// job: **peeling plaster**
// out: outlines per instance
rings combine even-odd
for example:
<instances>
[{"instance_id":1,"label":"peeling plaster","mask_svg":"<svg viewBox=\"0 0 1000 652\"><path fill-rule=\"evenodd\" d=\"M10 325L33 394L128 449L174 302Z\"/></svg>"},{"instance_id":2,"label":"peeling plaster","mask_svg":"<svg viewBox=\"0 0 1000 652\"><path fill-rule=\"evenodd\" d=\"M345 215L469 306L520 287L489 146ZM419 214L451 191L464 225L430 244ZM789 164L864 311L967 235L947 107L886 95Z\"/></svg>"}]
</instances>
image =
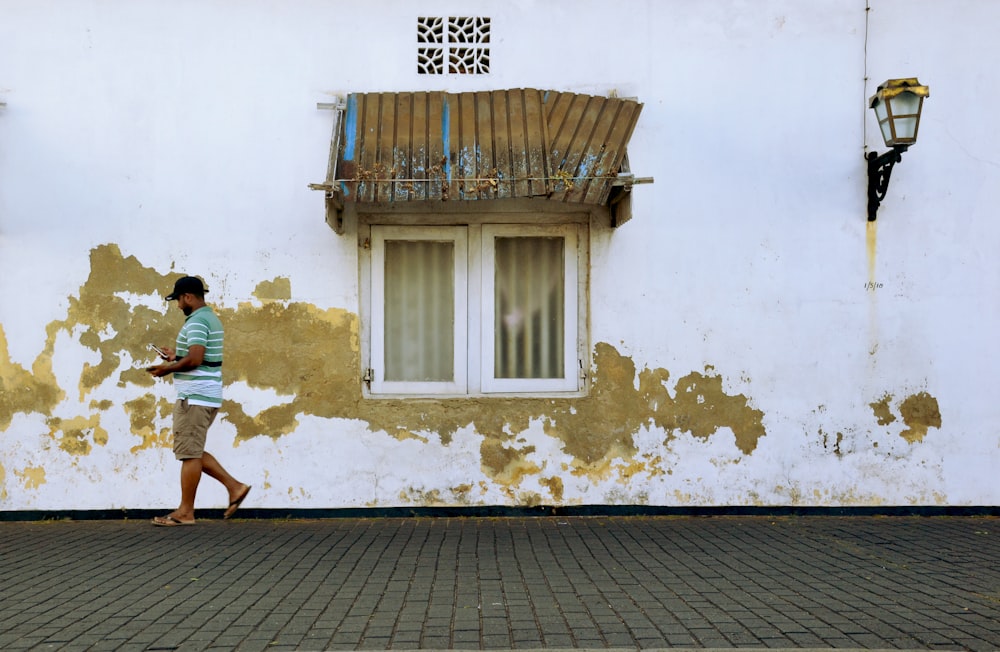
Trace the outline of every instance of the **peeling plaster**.
<instances>
[{"instance_id":1,"label":"peeling plaster","mask_svg":"<svg viewBox=\"0 0 1000 652\"><path fill-rule=\"evenodd\" d=\"M561 503L563 499L564 486L561 478L557 476L553 476L551 477L539 479L539 483L549 489L553 502L557 503Z\"/></svg>"},{"instance_id":2,"label":"peeling plaster","mask_svg":"<svg viewBox=\"0 0 1000 652\"><path fill-rule=\"evenodd\" d=\"M921 391L906 398L897 404L897 408L906 428L900 432L900 436L909 443L918 443L923 441L930 427L941 429L942 420L937 399L925 391ZM879 425L888 425L893 423L898 419L891 411L892 394L885 393L881 399L870 404Z\"/></svg>"},{"instance_id":3,"label":"peeling plaster","mask_svg":"<svg viewBox=\"0 0 1000 652\"><path fill-rule=\"evenodd\" d=\"M482 463L483 470L489 475L501 483L509 486L520 484L524 476L538 474L541 470L536 464L528 461L525 458L536 450L534 446L528 446L520 449L504 446L502 442L495 439L485 439L481 447Z\"/></svg>"},{"instance_id":4,"label":"peeling plaster","mask_svg":"<svg viewBox=\"0 0 1000 652\"><path fill-rule=\"evenodd\" d=\"M132 434L141 438L141 443L133 447L130 451L133 455L141 450L156 448L171 448L172 442L169 426L156 429L153 425L153 415L158 415L162 420L172 413L172 404L166 399L157 397L150 392L138 398L125 402L124 407L129 416Z\"/></svg>"},{"instance_id":5,"label":"peeling plaster","mask_svg":"<svg viewBox=\"0 0 1000 652\"><path fill-rule=\"evenodd\" d=\"M495 481L511 488L544 470L528 459L535 449L514 442L535 421L542 421L545 433L559 440L565 452L574 458L571 474L600 479L617 472L623 481L639 472L656 472L647 461L631 459L637 454L633 438L641 427L657 426L665 431L667 441L684 431L704 440L723 428L733 431L740 452L750 455L763 435L762 412L750 407L748 397L726 395L719 375L694 372L682 377L668 393L669 373L663 369L636 370L635 363L604 342L595 346L593 386L588 397L565 399L472 398L439 400L363 400L361 394L358 315L339 309L321 309L306 303L290 302L291 282L281 278L257 284L256 295L264 304L240 303L237 307L214 306L226 328L226 381L272 391L289 400L249 416L237 401L226 399L220 417L235 426L237 443L262 436L276 439L295 432L301 416L360 419L373 431L426 443L433 438L448 446L456 430L471 424L482 437L482 470ZM100 356L97 364L85 363L80 372L78 392L83 399L108 381L145 392L124 404L133 436L140 438L133 451L169 446L169 429L152 425L169 417L170 403L146 372L131 362L145 360L148 342L173 342L179 321L165 302L158 312L136 298L161 296L176 275L145 267L133 256L123 256L117 245L107 244L91 250L91 273L75 297L70 297L66 319L48 324L46 347L29 372L9 360L5 339L0 341L0 378L4 383L0 426L8 426L14 413L32 411L50 415L65 395L51 371L51 358L57 334L66 333ZM100 414L115 407L106 400L90 402L90 413L70 418L48 418L51 435L65 452L80 456L107 442L108 434L100 425ZM556 500L562 494L562 484L549 476L544 485ZM541 498L532 493L519 496L534 502ZM124 297L137 299L133 306Z\"/></svg>"},{"instance_id":6,"label":"peeling plaster","mask_svg":"<svg viewBox=\"0 0 1000 652\"><path fill-rule=\"evenodd\" d=\"M937 400L924 391L905 398L899 407L903 420L907 427L900 435L909 443L922 442L930 427L940 428L942 424L941 416Z\"/></svg>"},{"instance_id":7,"label":"peeling plaster","mask_svg":"<svg viewBox=\"0 0 1000 652\"><path fill-rule=\"evenodd\" d=\"M213 306L226 328L225 382L269 392L282 400L250 415L238 401L227 398L219 417L233 427L237 444L262 436L276 440L294 433L303 417L361 420L369 430L402 441L448 446L458 430L471 427L480 438L480 469L507 496L525 505L564 500L565 481L576 476L592 482L610 480L625 488L643 473L648 478L672 474L678 459L638 452L636 438L641 429L655 433L665 447L683 433L704 441L722 430L733 435L736 448L711 462L717 466L736 464L755 450L765 433L764 415L745 394L727 394L722 377L711 367L688 373L673 383L666 368L639 368L608 342L594 345L591 389L586 397L536 398L362 399L359 326L357 314L294 301L289 278L259 282L253 295L260 301ZM148 357L148 342L171 343L179 327L178 315L161 298L177 274L144 267L134 256L124 256L116 244L107 244L91 250L91 272L75 297L70 297L66 318L48 324L46 344L29 371L10 360L6 339L0 324L0 432L9 426L15 413L46 414L51 436L68 455L83 456L108 443L109 434L101 425L101 414L120 408L127 414L131 436L138 439L131 451L169 448L172 392L152 379L138 364ZM97 354L96 363L83 363L77 388L82 401L108 383L137 392L119 407L107 399L91 400L82 414L63 418L53 414L66 395L52 371L52 358L57 336L64 334ZM922 441L930 427L940 428L941 418L936 399L922 391L897 405L907 429L901 435L910 443ZM408 489L399 498L424 503L472 502L490 489L481 481L474 485L471 480L446 489ZM567 457L556 475L522 434L539 425ZM870 405L880 426L895 422L889 393ZM842 458L842 432L832 437L820 430L824 446ZM775 487L795 503L805 498L798 489ZM688 504L694 495L674 489L675 499ZM304 489L288 487L289 496L296 499L308 496ZM520 488L528 477L541 492ZM870 504L875 497L854 496ZM0 466L0 489L6 475Z\"/></svg>"},{"instance_id":8,"label":"peeling plaster","mask_svg":"<svg viewBox=\"0 0 1000 652\"><path fill-rule=\"evenodd\" d=\"M52 343L54 339L51 327L47 330L49 335L46 350L37 357L30 372L11 361L5 331L0 323L0 391L0 430L6 430L10 425L14 415L18 413L32 413L51 414L56 405L65 397L65 393L58 387L52 368Z\"/></svg>"},{"instance_id":9,"label":"peeling plaster","mask_svg":"<svg viewBox=\"0 0 1000 652\"><path fill-rule=\"evenodd\" d=\"M890 403L892 399L891 395L887 393L877 401L873 402L869 404L875 414L878 425L887 425L894 422L897 418L891 413Z\"/></svg>"},{"instance_id":10,"label":"peeling plaster","mask_svg":"<svg viewBox=\"0 0 1000 652\"><path fill-rule=\"evenodd\" d=\"M71 455L78 456L90 454L93 444L104 446L108 443L108 433L100 424L100 413L83 416L79 416L68 419L52 417L46 421L50 429L50 436L57 441L60 448Z\"/></svg>"},{"instance_id":11,"label":"peeling plaster","mask_svg":"<svg viewBox=\"0 0 1000 652\"><path fill-rule=\"evenodd\" d=\"M16 471L13 473L22 480L26 489L31 490L37 489L46 482L46 476L44 467L27 467L22 471ZM3 477L0 477L1 482Z\"/></svg>"},{"instance_id":12,"label":"peeling plaster","mask_svg":"<svg viewBox=\"0 0 1000 652\"><path fill-rule=\"evenodd\" d=\"M291 286L290 279L286 278L277 278L272 281L263 281L258 284L255 289L254 294L257 298L263 301L287 301L291 299Z\"/></svg>"}]
</instances>

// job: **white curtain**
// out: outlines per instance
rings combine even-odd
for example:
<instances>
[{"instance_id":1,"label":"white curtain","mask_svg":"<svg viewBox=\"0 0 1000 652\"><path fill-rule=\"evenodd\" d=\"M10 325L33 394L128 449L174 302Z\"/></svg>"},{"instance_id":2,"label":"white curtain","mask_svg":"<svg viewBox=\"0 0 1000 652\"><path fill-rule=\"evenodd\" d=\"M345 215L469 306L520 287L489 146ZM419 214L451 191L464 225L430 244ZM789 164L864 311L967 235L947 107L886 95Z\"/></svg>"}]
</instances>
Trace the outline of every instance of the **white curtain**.
<instances>
[{"instance_id":1,"label":"white curtain","mask_svg":"<svg viewBox=\"0 0 1000 652\"><path fill-rule=\"evenodd\" d=\"M454 303L455 297L454 260L455 252L454 243L450 241L408 240L386 240L385 245L385 342L385 380L390 381L454 381Z\"/></svg>"},{"instance_id":2,"label":"white curtain","mask_svg":"<svg viewBox=\"0 0 1000 652\"><path fill-rule=\"evenodd\" d=\"M496 237L495 242L495 348L495 378L561 378L564 374L564 237Z\"/></svg>"}]
</instances>

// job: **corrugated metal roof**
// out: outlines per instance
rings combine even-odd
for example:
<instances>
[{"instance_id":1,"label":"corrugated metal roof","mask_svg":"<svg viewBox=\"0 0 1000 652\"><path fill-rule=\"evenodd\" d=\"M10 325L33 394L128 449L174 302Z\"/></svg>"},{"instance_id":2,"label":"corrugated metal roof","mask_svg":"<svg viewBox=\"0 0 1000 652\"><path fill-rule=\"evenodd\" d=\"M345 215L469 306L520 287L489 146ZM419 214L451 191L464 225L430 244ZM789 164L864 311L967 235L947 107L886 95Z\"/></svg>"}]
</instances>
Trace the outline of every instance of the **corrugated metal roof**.
<instances>
[{"instance_id":1,"label":"corrugated metal roof","mask_svg":"<svg viewBox=\"0 0 1000 652\"><path fill-rule=\"evenodd\" d=\"M438 200L478 200L541 197L568 203L605 205L642 107L636 100L529 89L514 89L463 93L425 92L349 94L331 155L337 157L328 182L346 201L381 203Z\"/></svg>"}]
</instances>

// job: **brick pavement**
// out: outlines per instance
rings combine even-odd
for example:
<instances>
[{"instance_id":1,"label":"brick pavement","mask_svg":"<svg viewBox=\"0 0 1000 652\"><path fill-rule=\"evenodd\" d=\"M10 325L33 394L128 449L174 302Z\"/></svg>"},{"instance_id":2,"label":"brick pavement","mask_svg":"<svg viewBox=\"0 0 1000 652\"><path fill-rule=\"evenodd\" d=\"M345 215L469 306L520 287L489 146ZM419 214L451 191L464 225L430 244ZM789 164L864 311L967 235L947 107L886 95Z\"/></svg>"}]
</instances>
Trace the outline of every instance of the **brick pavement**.
<instances>
[{"instance_id":1,"label":"brick pavement","mask_svg":"<svg viewBox=\"0 0 1000 652\"><path fill-rule=\"evenodd\" d=\"M193 527L160 529L141 521L0 522L0 649L119 650L235 650L601 648L792 648L1000 650L1000 521L995 517L562 517L509 518L387 518L308 520L203 520Z\"/></svg>"}]
</instances>

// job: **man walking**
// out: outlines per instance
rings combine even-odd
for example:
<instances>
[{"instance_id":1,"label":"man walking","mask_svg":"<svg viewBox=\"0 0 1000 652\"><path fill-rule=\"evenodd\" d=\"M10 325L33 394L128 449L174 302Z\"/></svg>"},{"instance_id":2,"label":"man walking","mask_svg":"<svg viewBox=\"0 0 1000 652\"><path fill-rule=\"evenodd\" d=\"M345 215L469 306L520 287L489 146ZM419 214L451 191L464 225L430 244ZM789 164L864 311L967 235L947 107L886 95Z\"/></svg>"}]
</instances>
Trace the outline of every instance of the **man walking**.
<instances>
[{"instance_id":1,"label":"man walking","mask_svg":"<svg viewBox=\"0 0 1000 652\"><path fill-rule=\"evenodd\" d=\"M248 494L252 486L235 480L205 448L207 432L222 404L223 327L217 316L203 299L207 290L199 277L184 276L176 281L173 292L164 298L168 301L177 301L177 306L187 317L176 340L176 349L163 346L161 355L166 363L147 368L155 378L173 374L177 398L173 414L173 450L176 458L181 461L181 501L179 507L168 515L154 518L153 525L167 527L195 524L194 509L197 488L203 472L226 486L230 501L223 518L231 518Z\"/></svg>"}]
</instances>

